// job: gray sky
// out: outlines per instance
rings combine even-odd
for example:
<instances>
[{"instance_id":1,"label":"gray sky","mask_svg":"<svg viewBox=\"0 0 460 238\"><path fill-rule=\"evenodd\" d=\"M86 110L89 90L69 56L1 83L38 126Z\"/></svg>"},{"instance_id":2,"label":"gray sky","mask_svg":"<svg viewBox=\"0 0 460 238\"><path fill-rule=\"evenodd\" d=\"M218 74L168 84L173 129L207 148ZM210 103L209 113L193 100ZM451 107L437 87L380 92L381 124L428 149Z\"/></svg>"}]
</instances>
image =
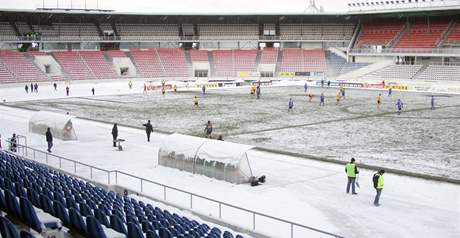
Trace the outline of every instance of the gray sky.
<instances>
[{"instance_id":1,"label":"gray sky","mask_svg":"<svg viewBox=\"0 0 460 238\"><path fill-rule=\"evenodd\" d=\"M110 9L122 12L179 12L196 13L209 12L232 13L230 12L261 13L265 12L274 13L301 13L308 5L309 0L128 0L86 0L86 4L87 8L96 8L98 3L99 8ZM71 4L75 8L84 8L85 4L85 0L0 0L0 8L23 9L34 9L45 4L45 7L56 7L58 1L60 7L66 7L70 8ZM317 6L322 5L327 12L342 12L347 11L347 0L316 0Z\"/></svg>"}]
</instances>

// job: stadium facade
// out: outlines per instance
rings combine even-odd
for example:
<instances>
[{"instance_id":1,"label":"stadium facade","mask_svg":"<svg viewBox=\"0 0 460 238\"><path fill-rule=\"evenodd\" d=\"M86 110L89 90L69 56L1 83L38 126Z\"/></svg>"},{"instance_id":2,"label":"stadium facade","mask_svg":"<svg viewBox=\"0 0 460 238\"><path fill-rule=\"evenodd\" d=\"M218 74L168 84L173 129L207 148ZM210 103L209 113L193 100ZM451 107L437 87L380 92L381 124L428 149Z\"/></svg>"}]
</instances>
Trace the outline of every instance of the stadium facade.
<instances>
[{"instance_id":1,"label":"stadium facade","mask_svg":"<svg viewBox=\"0 0 460 238\"><path fill-rule=\"evenodd\" d=\"M460 73L460 39L459 8L454 5L426 7L418 9L354 9L351 2L349 13L275 14L151 14L127 13L99 10L48 9L28 10L0 10L0 83L10 83L36 81L131 78L163 78L214 77L229 78L264 77L290 77L331 78L368 67L360 77L378 76L382 78L429 79L440 74L440 79L455 80ZM375 62L386 62L379 65Z\"/></svg>"}]
</instances>

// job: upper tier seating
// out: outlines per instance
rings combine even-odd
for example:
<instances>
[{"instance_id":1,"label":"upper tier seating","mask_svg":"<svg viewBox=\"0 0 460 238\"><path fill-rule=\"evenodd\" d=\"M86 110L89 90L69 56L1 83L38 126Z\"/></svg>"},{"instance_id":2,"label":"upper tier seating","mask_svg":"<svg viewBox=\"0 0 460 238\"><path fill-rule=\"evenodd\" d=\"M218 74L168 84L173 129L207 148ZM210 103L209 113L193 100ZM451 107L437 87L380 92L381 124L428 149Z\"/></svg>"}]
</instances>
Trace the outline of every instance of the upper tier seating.
<instances>
[{"instance_id":1,"label":"upper tier seating","mask_svg":"<svg viewBox=\"0 0 460 238\"><path fill-rule=\"evenodd\" d=\"M280 38L284 40L296 40L300 39L307 40L326 40L347 41L351 39L353 34L354 26L353 24L302 24L304 25L296 24L281 24L280 27Z\"/></svg>"},{"instance_id":2,"label":"upper tier seating","mask_svg":"<svg viewBox=\"0 0 460 238\"><path fill-rule=\"evenodd\" d=\"M129 238L188 237L227 238L244 238L240 235L234 235L227 231L222 232L219 228L212 228L207 225L159 208L126 196L121 196L113 192L108 192L103 189L35 163L20 159L0 151L0 187L9 196L22 196L21 200L45 211L60 219L64 225L83 236L90 237L124 237L125 235Z\"/></svg>"},{"instance_id":3,"label":"upper tier seating","mask_svg":"<svg viewBox=\"0 0 460 238\"><path fill-rule=\"evenodd\" d=\"M404 34L394 48L436 48L437 44L440 39L442 35L447 29L450 21L448 20L433 20L429 22L423 21L417 21L411 25L409 30Z\"/></svg>"},{"instance_id":4,"label":"upper tier seating","mask_svg":"<svg viewBox=\"0 0 460 238\"><path fill-rule=\"evenodd\" d=\"M30 28L30 26L25 22L15 22L15 23L20 34L28 34L34 31Z\"/></svg>"},{"instance_id":5,"label":"upper tier seating","mask_svg":"<svg viewBox=\"0 0 460 238\"><path fill-rule=\"evenodd\" d=\"M264 48L261 52L260 64L275 64L277 63L279 50L276 48Z\"/></svg>"},{"instance_id":6,"label":"upper tier seating","mask_svg":"<svg viewBox=\"0 0 460 238\"><path fill-rule=\"evenodd\" d=\"M450 33L447 38L446 43L446 44L458 47L460 47L460 22L457 21L455 25Z\"/></svg>"},{"instance_id":7,"label":"upper tier seating","mask_svg":"<svg viewBox=\"0 0 460 238\"><path fill-rule=\"evenodd\" d=\"M54 52L53 54L55 58L62 67L63 71L72 79L74 80L97 79L87 64L77 51L71 51L69 52Z\"/></svg>"},{"instance_id":8,"label":"upper tier seating","mask_svg":"<svg viewBox=\"0 0 460 238\"><path fill-rule=\"evenodd\" d=\"M460 81L460 66L437 65L429 65L423 72L416 77L415 76L416 79L427 80L443 80Z\"/></svg>"},{"instance_id":9,"label":"upper tier seating","mask_svg":"<svg viewBox=\"0 0 460 238\"><path fill-rule=\"evenodd\" d=\"M373 72L364 76L364 78L377 79L375 78L388 79L411 79L419 72L422 67L422 65L407 65L402 64L398 65L391 65L379 70Z\"/></svg>"},{"instance_id":10,"label":"upper tier seating","mask_svg":"<svg viewBox=\"0 0 460 238\"><path fill-rule=\"evenodd\" d=\"M288 48L283 50L283 60L281 64L281 71L284 72L326 72L327 66L324 49L298 49L296 48L292 49Z\"/></svg>"},{"instance_id":11,"label":"upper tier seating","mask_svg":"<svg viewBox=\"0 0 460 238\"><path fill-rule=\"evenodd\" d=\"M10 81L18 82L41 81L47 80L47 76L38 68L34 64L33 62L25 57L24 54L16 51L2 50L0 52L0 62L8 71L13 77Z\"/></svg>"},{"instance_id":12,"label":"upper tier seating","mask_svg":"<svg viewBox=\"0 0 460 238\"><path fill-rule=\"evenodd\" d=\"M356 43L356 47L360 47L368 45L387 45L391 40L395 38L398 33L402 30L404 26L404 22L401 21L397 22L375 22L363 23L361 33Z\"/></svg>"},{"instance_id":13,"label":"upper tier seating","mask_svg":"<svg viewBox=\"0 0 460 238\"><path fill-rule=\"evenodd\" d=\"M17 40L18 38L14 29L9 22L0 22L0 40Z\"/></svg>"},{"instance_id":14,"label":"upper tier seating","mask_svg":"<svg viewBox=\"0 0 460 238\"><path fill-rule=\"evenodd\" d=\"M233 39L254 40L258 39L259 32L257 24L201 24L197 26L200 35L200 39L207 40L223 40L227 39L229 40Z\"/></svg>"},{"instance_id":15,"label":"upper tier seating","mask_svg":"<svg viewBox=\"0 0 460 238\"><path fill-rule=\"evenodd\" d=\"M179 40L179 30L178 25L170 24L116 24L116 27L120 36L122 40Z\"/></svg>"},{"instance_id":16,"label":"upper tier seating","mask_svg":"<svg viewBox=\"0 0 460 238\"><path fill-rule=\"evenodd\" d=\"M35 32L41 32L41 40L64 40L62 41L79 39L82 40L100 40L99 32L95 24L91 23L81 23L77 24L71 23L56 23L52 25L34 25L33 27Z\"/></svg>"}]
</instances>

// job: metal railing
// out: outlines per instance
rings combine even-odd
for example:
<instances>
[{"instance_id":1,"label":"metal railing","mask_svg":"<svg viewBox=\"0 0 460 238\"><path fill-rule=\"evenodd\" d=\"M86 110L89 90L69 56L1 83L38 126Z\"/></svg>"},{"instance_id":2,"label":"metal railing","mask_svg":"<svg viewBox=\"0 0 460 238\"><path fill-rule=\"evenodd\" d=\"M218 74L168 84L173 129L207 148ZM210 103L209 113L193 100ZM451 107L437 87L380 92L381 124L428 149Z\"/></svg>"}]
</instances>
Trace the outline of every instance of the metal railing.
<instances>
[{"instance_id":1,"label":"metal railing","mask_svg":"<svg viewBox=\"0 0 460 238\"><path fill-rule=\"evenodd\" d=\"M385 48L381 49L367 48L355 48L350 50L349 54L438 54L455 55L459 55L460 57L460 48Z\"/></svg>"},{"instance_id":2,"label":"metal railing","mask_svg":"<svg viewBox=\"0 0 460 238\"><path fill-rule=\"evenodd\" d=\"M135 191L186 209L189 209L206 216L215 217L224 221L262 234L267 233L266 228L270 227L275 230L270 232L271 236L280 231L279 227L286 227L282 231L285 237L305 237L307 233L321 236L330 237L343 238L343 236L312 227L304 225L245 208L220 201L147 179L124 172L116 170L108 170L53 154L23 145L16 146L23 149L17 151L22 151L22 157L41 163L84 178L88 178L93 181L123 187L129 187L129 190ZM177 197L186 198L179 202ZM247 225L250 219L251 228ZM84 175L85 171L88 172L89 176ZM266 229L259 228L260 225ZM202 209L200 212L200 204Z\"/></svg>"}]
</instances>

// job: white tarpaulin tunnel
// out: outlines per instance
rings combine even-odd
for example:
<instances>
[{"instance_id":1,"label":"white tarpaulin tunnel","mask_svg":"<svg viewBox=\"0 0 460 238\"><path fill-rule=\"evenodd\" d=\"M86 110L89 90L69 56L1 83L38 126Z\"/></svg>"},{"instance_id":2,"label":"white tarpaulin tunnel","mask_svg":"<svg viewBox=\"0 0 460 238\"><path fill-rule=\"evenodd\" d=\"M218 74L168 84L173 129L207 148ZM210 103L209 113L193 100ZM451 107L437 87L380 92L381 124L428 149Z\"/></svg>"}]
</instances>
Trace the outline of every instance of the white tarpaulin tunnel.
<instances>
[{"instance_id":1,"label":"white tarpaulin tunnel","mask_svg":"<svg viewBox=\"0 0 460 238\"><path fill-rule=\"evenodd\" d=\"M253 146L233 143L224 141L214 140L178 134L175 133L166 137L163 142L159 150L158 164L164 166L174 168L190 172L196 174L200 174L217 179L239 184L249 182L252 176L252 172L247 155L247 151L255 147Z\"/></svg>"},{"instance_id":2,"label":"white tarpaulin tunnel","mask_svg":"<svg viewBox=\"0 0 460 238\"><path fill-rule=\"evenodd\" d=\"M34 113L29 120L29 132L44 135L49 127L53 136L54 137L63 140L78 140L72 123L72 116L68 115L45 111L39 111Z\"/></svg>"}]
</instances>

